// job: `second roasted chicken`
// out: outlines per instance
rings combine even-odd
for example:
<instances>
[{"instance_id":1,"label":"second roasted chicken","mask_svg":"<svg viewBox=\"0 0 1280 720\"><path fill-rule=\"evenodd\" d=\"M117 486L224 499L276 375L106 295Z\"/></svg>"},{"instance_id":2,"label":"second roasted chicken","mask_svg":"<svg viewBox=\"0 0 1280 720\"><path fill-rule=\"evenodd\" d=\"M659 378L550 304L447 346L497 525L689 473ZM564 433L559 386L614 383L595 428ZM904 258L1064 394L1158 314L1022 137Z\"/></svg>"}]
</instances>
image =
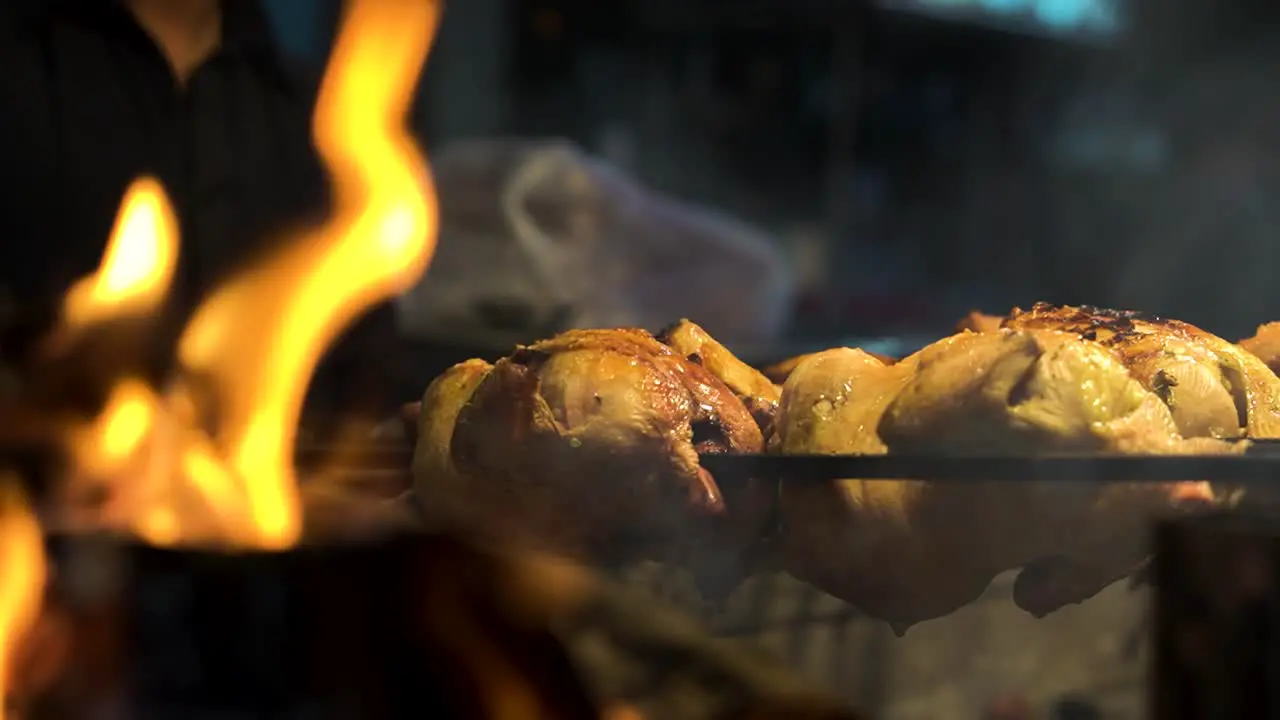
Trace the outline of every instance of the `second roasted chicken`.
<instances>
[{"instance_id":1,"label":"second roasted chicken","mask_svg":"<svg viewBox=\"0 0 1280 720\"><path fill-rule=\"evenodd\" d=\"M1185 499L1206 500L1212 496L1203 483L1125 484L1103 487L1045 483L951 482L852 479L826 484L783 484L780 497L787 568L796 575L904 630L915 622L944 615L977 598L998 572L1031 565L1015 594L1019 604L1038 615L1084 599L1131 572L1145 558L1145 520ZM1211 438L1186 439L1181 435L1167 405L1135 379L1114 351L1071 333L1037 329L959 334L942 340L891 366L859 350L839 349L816 354L796 367L785 384L777 424L776 448L783 453L917 453L1018 455L1058 452L1226 453L1238 451L1236 445Z\"/></svg>"}]
</instances>

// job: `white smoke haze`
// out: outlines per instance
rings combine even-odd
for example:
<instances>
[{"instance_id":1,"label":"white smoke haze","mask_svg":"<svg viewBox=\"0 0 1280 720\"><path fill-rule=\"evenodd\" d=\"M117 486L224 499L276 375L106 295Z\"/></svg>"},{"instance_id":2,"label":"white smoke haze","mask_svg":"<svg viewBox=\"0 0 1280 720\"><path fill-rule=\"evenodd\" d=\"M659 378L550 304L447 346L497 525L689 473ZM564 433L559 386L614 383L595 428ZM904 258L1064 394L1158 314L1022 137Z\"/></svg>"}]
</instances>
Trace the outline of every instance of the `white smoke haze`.
<instances>
[{"instance_id":1,"label":"white smoke haze","mask_svg":"<svg viewBox=\"0 0 1280 720\"><path fill-rule=\"evenodd\" d=\"M1132 35L1113 50L1097 54L1064 101L1055 130L1046 140L1048 154L1062 170L1044 190L1045 287L1054 300L1110 305L1183 318L1231 339L1251 334L1257 324L1280 317L1280 295L1272 278L1280 252L1280 176L1275 165L1280 152L1280 92L1280 35L1275 10L1247 0L1196 2L1145 4L1136 16Z\"/></svg>"}]
</instances>

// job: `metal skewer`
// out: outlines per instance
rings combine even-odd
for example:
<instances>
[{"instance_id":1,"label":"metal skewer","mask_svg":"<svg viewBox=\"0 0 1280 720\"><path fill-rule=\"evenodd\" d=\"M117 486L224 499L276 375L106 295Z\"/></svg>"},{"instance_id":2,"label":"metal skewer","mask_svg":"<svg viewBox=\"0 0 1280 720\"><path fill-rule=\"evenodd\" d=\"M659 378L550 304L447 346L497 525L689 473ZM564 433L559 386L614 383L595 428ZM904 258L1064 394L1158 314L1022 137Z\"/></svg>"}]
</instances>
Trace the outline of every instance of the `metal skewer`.
<instances>
[{"instance_id":1,"label":"metal skewer","mask_svg":"<svg viewBox=\"0 0 1280 720\"><path fill-rule=\"evenodd\" d=\"M702 455L700 464L718 480L754 479L790 482L821 482L844 478L881 479L926 479L932 481L1038 481L1096 483L1207 480L1247 484L1280 483L1280 458L1274 445L1266 444L1243 455L1167 456L1113 455L1023 457L898 455Z\"/></svg>"}]
</instances>

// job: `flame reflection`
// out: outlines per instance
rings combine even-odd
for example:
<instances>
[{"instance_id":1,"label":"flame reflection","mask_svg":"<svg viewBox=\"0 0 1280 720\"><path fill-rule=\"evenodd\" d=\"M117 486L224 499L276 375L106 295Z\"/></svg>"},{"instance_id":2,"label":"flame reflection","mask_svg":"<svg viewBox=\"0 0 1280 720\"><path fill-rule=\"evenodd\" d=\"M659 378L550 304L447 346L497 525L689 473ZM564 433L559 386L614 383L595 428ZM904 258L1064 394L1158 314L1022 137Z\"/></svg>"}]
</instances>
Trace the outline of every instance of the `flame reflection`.
<instances>
[{"instance_id":1,"label":"flame reflection","mask_svg":"<svg viewBox=\"0 0 1280 720\"><path fill-rule=\"evenodd\" d=\"M117 378L99 415L67 429L63 440L73 476L104 483L112 496L94 518L98 525L129 532L156 545L195 544L271 549L295 545L302 531L301 508L292 457L304 394L319 360L341 332L369 308L406 290L424 272L436 246L437 206L425 161L404 125L439 18L438 0L350 0L322 86L314 122L315 141L334 184L334 215L317 229L293 239L283 253L228 282L199 307L180 339L176 370L167 387L155 388L136 378ZM150 316L160 310L178 262L178 226L162 185L152 178L141 178L128 189L98 272L74 284L63 301L63 331L84 332L121 318ZM46 571L41 530L14 480L0 487L0 699L4 699L16 645L38 613Z\"/></svg>"}]
</instances>

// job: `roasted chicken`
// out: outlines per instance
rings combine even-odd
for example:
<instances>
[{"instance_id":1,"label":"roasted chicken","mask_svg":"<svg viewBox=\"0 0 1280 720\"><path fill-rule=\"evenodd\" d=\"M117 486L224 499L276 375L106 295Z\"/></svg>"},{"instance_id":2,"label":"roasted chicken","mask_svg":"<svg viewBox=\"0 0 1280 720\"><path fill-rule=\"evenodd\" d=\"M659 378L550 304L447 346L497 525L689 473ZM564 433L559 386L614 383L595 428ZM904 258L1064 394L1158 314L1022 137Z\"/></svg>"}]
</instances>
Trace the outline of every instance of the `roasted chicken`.
<instances>
[{"instance_id":1,"label":"roasted chicken","mask_svg":"<svg viewBox=\"0 0 1280 720\"><path fill-rule=\"evenodd\" d=\"M946 614L975 599L999 571L1031 565L1036 573L1019 587L1018 601L1037 615L1086 598L1134 570L1144 556L1145 520L1183 500L1207 500L1212 496L1204 483L1126 484L1104 487L1038 483L973 483L854 479L825 484L782 484L783 559L790 572L890 623L900 632L916 622ZM1168 406L1134 379L1115 350L1064 331L1026 329L960 334L942 340L892 366L858 350L838 349L816 354L797 366L784 386L776 428L775 448L784 453L949 453L1022 454L1044 452L1237 453L1238 445L1211 438L1186 439L1180 434Z\"/></svg>"},{"instance_id":2,"label":"roasted chicken","mask_svg":"<svg viewBox=\"0 0 1280 720\"><path fill-rule=\"evenodd\" d=\"M434 507L479 531L561 554L590 557L640 539L714 545L728 537L755 538L772 507L768 493L723 494L711 476L699 466L698 453L762 451L763 432L736 393L697 360L690 360L642 330L618 330L575 330L519 349L489 368L477 362L457 367L436 382L425 396L415 465L416 485L428 517ZM731 355L693 325L680 334L698 346L691 354L743 383L738 390L750 396L752 383L735 374ZM745 499L726 517L726 510L737 498L756 498L756 505ZM764 396L769 388L754 387Z\"/></svg>"}]
</instances>

